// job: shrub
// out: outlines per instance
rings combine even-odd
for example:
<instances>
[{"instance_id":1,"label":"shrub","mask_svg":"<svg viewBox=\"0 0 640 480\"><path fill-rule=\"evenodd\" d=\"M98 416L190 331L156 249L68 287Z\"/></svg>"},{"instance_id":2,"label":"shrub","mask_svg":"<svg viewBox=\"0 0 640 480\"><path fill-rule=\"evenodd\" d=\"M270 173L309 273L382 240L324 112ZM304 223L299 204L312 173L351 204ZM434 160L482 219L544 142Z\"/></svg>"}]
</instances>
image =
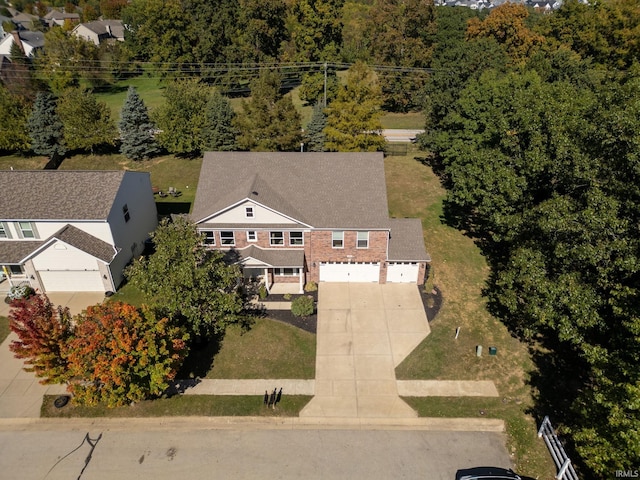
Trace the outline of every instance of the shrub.
<instances>
[{"instance_id":1,"label":"shrub","mask_svg":"<svg viewBox=\"0 0 640 480\"><path fill-rule=\"evenodd\" d=\"M264 299L267 297L268 293L266 288L264 284L262 284L259 286L258 293L260 299Z\"/></svg>"},{"instance_id":2,"label":"shrub","mask_svg":"<svg viewBox=\"0 0 640 480\"><path fill-rule=\"evenodd\" d=\"M302 296L293 300L291 306L291 311L294 316L299 317L305 317L313 314L314 310L314 301L313 297L309 296Z\"/></svg>"},{"instance_id":3,"label":"shrub","mask_svg":"<svg viewBox=\"0 0 640 480\"><path fill-rule=\"evenodd\" d=\"M283 296L285 300L291 300L292 297L291 294L287 293L285 294L283 295L285 296Z\"/></svg>"},{"instance_id":4,"label":"shrub","mask_svg":"<svg viewBox=\"0 0 640 480\"><path fill-rule=\"evenodd\" d=\"M317 291L318 287L316 283L311 281L305 285L305 291L308 292L312 292Z\"/></svg>"},{"instance_id":5,"label":"shrub","mask_svg":"<svg viewBox=\"0 0 640 480\"><path fill-rule=\"evenodd\" d=\"M11 301L16 300L25 299L31 297L35 292L31 286L25 284L23 285L15 285L11 287L8 293L8 297Z\"/></svg>"}]
</instances>

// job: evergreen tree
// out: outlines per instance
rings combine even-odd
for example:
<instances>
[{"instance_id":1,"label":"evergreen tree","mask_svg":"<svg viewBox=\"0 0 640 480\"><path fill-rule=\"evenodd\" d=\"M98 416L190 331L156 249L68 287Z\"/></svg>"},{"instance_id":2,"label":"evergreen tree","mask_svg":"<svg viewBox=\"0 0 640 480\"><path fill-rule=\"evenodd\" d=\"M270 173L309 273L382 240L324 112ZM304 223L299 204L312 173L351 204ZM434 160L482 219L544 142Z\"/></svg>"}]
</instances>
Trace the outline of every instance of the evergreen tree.
<instances>
[{"instance_id":1,"label":"evergreen tree","mask_svg":"<svg viewBox=\"0 0 640 480\"><path fill-rule=\"evenodd\" d=\"M251 83L251 100L242 104L243 109L236 119L236 124L241 133L238 139L239 148L255 151L292 151L298 148L301 138L301 128L300 117L290 97L284 97L280 92L281 81L279 73L266 71Z\"/></svg>"},{"instance_id":2,"label":"evergreen tree","mask_svg":"<svg viewBox=\"0 0 640 480\"><path fill-rule=\"evenodd\" d=\"M320 152L325 151L324 145L326 138L326 136L323 131L327 123L326 115L324 113L324 107L322 103L318 103L314 106L311 119L307 127L307 133L306 138L308 151L315 152Z\"/></svg>"},{"instance_id":3,"label":"evergreen tree","mask_svg":"<svg viewBox=\"0 0 640 480\"><path fill-rule=\"evenodd\" d=\"M239 133L234 124L234 120L236 115L232 108L228 99L216 91L210 97L206 109L206 122L203 131L203 150L214 151L230 151L237 150L236 138Z\"/></svg>"},{"instance_id":4,"label":"evergreen tree","mask_svg":"<svg viewBox=\"0 0 640 480\"><path fill-rule=\"evenodd\" d=\"M135 160L150 158L159 152L159 147L153 135L155 128L154 124L150 121L147 109L143 101L137 93L134 87L130 86L121 113L121 118L119 124L121 143L120 152L128 158Z\"/></svg>"},{"instance_id":5,"label":"evergreen tree","mask_svg":"<svg viewBox=\"0 0 640 480\"><path fill-rule=\"evenodd\" d=\"M45 155L51 157L56 155L63 156L66 152L66 147L63 140L63 125L61 120L56 111L56 102L52 95L45 92L41 92L37 96L32 112L28 120L29 135L31 139L31 148L36 154Z\"/></svg>"}]
</instances>

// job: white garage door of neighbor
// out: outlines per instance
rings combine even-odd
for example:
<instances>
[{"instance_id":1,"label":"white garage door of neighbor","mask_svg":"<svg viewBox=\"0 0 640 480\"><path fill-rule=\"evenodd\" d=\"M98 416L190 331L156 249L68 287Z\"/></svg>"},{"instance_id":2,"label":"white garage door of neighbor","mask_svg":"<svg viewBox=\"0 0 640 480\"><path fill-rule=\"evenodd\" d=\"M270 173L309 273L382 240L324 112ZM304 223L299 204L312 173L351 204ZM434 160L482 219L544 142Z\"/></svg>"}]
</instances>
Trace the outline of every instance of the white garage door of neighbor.
<instances>
[{"instance_id":1,"label":"white garage door of neighbor","mask_svg":"<svg viewBox=\"0 0 640 480\"><path fill-rule=\"evenodd\" d=\"M40 271L39 273L43 287L46 292L65 291L92 291L103 292L105 289L100 272L97 270L92 271Z\"/></svg>"},{"instance_id":2,"label":"white garage door of neighbor","mask_svg":"<svg viewBox=\"0 0 640 480\"><path fill-rule=\"evenodd\" d=\"M417 263L390 263L387 268L387 283L416 283L418 278L419 266Z\"/></svg>"},{"instance_id":3,"label":"white garage door of neighbor","mask_svg":"<svg viewBox=\"0 0 640 480\"><path fill-rule=\"evenodd\" d=\"M379 282L380 263L344 263L320 263L320 269L319 276L321 282Z\"/></svg>"}]
</instances>

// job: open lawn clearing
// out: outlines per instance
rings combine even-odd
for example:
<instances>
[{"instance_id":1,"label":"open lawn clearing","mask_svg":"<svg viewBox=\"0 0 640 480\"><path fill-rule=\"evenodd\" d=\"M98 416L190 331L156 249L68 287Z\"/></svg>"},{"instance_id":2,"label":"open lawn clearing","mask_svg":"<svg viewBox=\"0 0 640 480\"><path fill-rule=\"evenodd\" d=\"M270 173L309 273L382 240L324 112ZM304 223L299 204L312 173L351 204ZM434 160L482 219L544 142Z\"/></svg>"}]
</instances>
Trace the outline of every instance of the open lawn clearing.
<instances>
[{"instance_id":1,"label":"open lawn clearing","mask_svg":"<svg viewBox=\"0 0 640 480\"><path fill-rule=\"evenodd\" d=\"M137 92L143 100L149 111L151 111L165 103L163 95L164 89L164 84L156 77L149 77L145 75L139 76L119 81L112 86L102 89L96 89L94 93L98 100L105 102L109 108L112 114L112 118L118 121L120 117L120 112L126 98L129 85L135 87Z\"/></svg>"},{"instance_id":2,"label":"open lawn clearing","mask_svg":"<svg viewBox=\"0 0 640 480\"><path fill-rule=\"evenodd\" d=\"M258 318L249 331L243 331L238 325L228 328L206 376L211 379L280 379L314 379L315 373L316 336L296 327L266 318Z\"/></svg>"},{"instance_id":3,"label":"open lawn clearing","mask_svg":"<svg viewBox=\"0 0 640 480\"><path fill-rule=\"evenodd\" d=\"M432 258L433 284L440 288L443 298L442 308L431 325L431 333L396 369L397 379L493 380L502 398L513 399L513 403L495 410L495 416L507 422L510 446L515 453L515 461L519 471L529 476L545 478L553 472L553 465L543 442L530 442L530 434L535 436L536 426L532 418L525 413L532 404L531 391L527 381L534 367L526 346L510 335L505 326L489 314L481 292L489 272L487 264L472 240L459 231L444 224L442 218L442 201L446 193L432 170L411 156L403 157L388 157L385 162L390 213L394 217L420 217L423 222L426 247ZM481 408L479 402L496 402L496 400L459 399L454 402L431 398L410 400L411 405L423 415L458 416L467 412L475 417ZM476 344L484 347L483 357L477 357L475 351ZM497 347L497 356L488 356L489 346ZM457 326L461 328L459 339L454 339Z\"/></svg>"},{"instance_id":4,"label":"open lawn clearing","mask_svg":"<svg viewBox=\"0 0 640 480\"><path fill-rule=\"evenodd\" d=\"M12 169L19 170L38 170L43 169L47 162L47 158L40 156L24 156L15 154L17 155L8 155L0 156L0 170L8 170Z\"/></svg>"},{"instance_id":5,"label":"open lawn clearing","mask_svg":"<svg viewBox=\"0 0 640 480\"><path fill-rule=\"evenodd\" d=\"M41 417L109 417L113 418L140 417L187 416L253 416L276 417L296 417L312 397L306 396L283 395L281 402L277 404L275 409L264 407L262 395L254 396L222 396L200 395L178 395L171 397L139 402L133 405L115 408L108 408L104 406L89 407L75 406L70 403L62 408L58 409L52 404L57 396L44 396L41 412Z\"/></svg>"},{"instance_id":6,"label":"open lawn clearing","mask_svg":"<svg viewBox=\"0 0 640 480\"><path fill-rule=\"evenodd\" d=\"M381 122L384 129L423 129L425 126L425 115L421 112L399 113L386 112L381 118Z\"/></svg>"}]
</instances>

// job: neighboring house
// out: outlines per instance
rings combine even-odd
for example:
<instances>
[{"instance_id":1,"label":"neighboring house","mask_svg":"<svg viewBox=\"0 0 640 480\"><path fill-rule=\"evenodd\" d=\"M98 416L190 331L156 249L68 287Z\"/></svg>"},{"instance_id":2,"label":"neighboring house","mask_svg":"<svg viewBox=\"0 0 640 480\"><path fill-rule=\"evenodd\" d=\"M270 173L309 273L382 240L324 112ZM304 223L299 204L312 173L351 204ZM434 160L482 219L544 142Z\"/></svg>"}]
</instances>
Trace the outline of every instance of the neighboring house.
<instances>
[{"instance_id":1,"label":"neighboring house","mask_svg":"<svg viewBox=\"0 0 640 480\"><path fill-rule=\"evenodd\" d=\"M98 46L102 43L110 41L124 41L124 28L121 20L102 20L85 23L78 24L72 31L72 34L91 42Z\"/></svg>"},{"instance_id":2,"label":"neighboring house","mask_svg":"<svg viewBox=\"0 0 640 480\"><path fill-rule=\"evenodd\" d=\"M42 20L36 15L29 14L21 12L11 7L8 7L7 10L11 16L11 21L20 29L31 30L42 24Z\"/></svg>"},{"instance_id":3,"label":"neighboring house","mask_svg":"<svg viewBox=\"0 0 640 480\"><path fill-rule=\"evenodd\" d=\"M5 55L10 56L12 47L14 43L18 44L25 56L29 57L33 57L37 51L42 49L44 45L44 34L41 32L22 30L12 32L1 40L0 41L0 55Z\"/></svg>"},{"instance_id":4,"label":"neighboring house","mask_svg":"<svg viewBox=\"0 0 640 480\"><path fill-rule=\"evenodd\" d=\"M190 216L205 237L204 243L211 248L226 251L228 258L242 266L245 277L259 279L270 289L273 283L292 283L301 293L306 282L390 282L423 283L430 258L425 249L421 221L417 219L389 219L383 157L383 153L277 153L209 152L204 154L194 206Z\"/></svg>"},{"instance_id":5,"label":"neighboring house","mask_svg":"<svg viewBox=\"0 0 640 480\"><path fill-rule=\"evenodd\" d=\"M142 253L145 241L157 225L157 215L149 173L125 171L59 171L55 170L19 171L0 171L0 190L2 197L0 204L0 268L11 284L29 283L32 287L42 292L61 291L114 291L123 280L123 269L132 258Z\"/></svg>"},{"instance_id":6,"label":"neighboring house","mask_svg":"<svg viewBox=\"0 0 640 480\"><path fill-rule=\"evenodd\" d=\"M80 15L77 13L69 13L61 12L55 9L51 9L43 18L44 22L46 23L48 27L61 26L65 25L65 21L75 24L79 23L80 19Z\"/></svg>"}]
</instances>

